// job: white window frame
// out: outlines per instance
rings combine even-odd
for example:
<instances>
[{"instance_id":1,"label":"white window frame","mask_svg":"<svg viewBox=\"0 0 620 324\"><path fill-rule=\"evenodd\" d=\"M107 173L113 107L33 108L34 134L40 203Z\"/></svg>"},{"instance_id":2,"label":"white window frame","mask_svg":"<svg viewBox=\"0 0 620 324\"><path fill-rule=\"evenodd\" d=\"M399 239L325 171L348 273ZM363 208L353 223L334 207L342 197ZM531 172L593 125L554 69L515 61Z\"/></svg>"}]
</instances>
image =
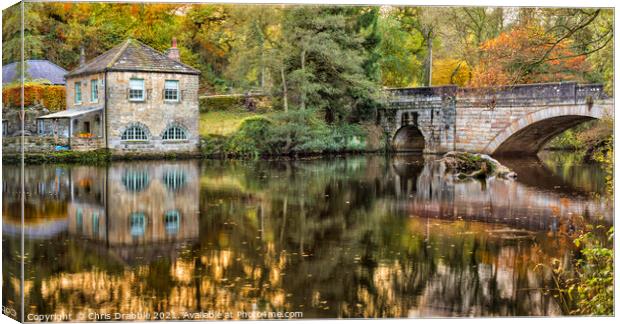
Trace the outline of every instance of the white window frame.
<instances>
[{"instance_id":1,"label":"white window frame","mask_svg":"<svg viewBox=\"0 0 620 324\"><path fill-rule=\"evenodd\" d=\"M136 78L131 78L129 82L129 92L128 97L129 101L130 101L136 102L145 101L145 83L144 79ZM141 96L139 97L132 97L132 91L141 91ZM134 82L136 82L136 81L140 81L142 85L138 87Z\"/></svg>"},{"instance_id":2,"label":"white window frame","mask_svg":"<svg viewBox=\"0 0 620 324\"><path fill-rule=\"evenodd\" d=\"M179 102L180 100L180 84L179 80L165 80L164 84L163 97L165 102ZM167 96L169 90L171 91L176 90L176 99L168 99ZM175 88L170 88L167 86L171 84L176 84Z\"/></svg>"},{"instance_id":3,"label":"white window frame","mask_svg":"<svg viewBox=\"0 0 620 324\"><path fill-rule=\"evenodd\" d=\"M124 141L133 142L131 141L137 142L141 142L148 141L148 134L147 130L140 126L134 125L133 125L124 130L122 134L121 135L121 140ZM144 139L140 138L136 138L136 130L137 130L141 131L144 135ZM125 134L129 135L131 134L131 138L122 138L126 135ZM128 133L130 131L131 129L131 133Z\"/></svg>"},{"instance_id":4,"label":"white window frame","mask_svg":"<svg viewBox=\"0 0 620 324\"><path fill-rule=\"evenodd\" d=\"M186 129L177 125L173 125L168 127L164 130L164 131L162 135L162 140L165 141L183 141L188 139L188 133ZM169 136L172 135L172 137Z\"/></svg>"},{"instance_id":5,"label":"white window frame","mask_svg":"<svg viewBox=\"0 0 620 324\"><path fill-rule=\"evenodd\" d=\"M92 79L90 80L91 92L90 94L91 98L91 102L95 103L98 102L99 97L98 96L98 79Z\"/></svg>"},{"instance_id":6,"label":"white window frame","mask_svg":"<svg viewBox=\"0 0 620 324\"><path fill-rule=\"evenodd\" d=\"M77 104L81 104L82 102L82 94L81 83L80 81L76 81L74 84L74 103Z\"/></svg>"}]
</instances>

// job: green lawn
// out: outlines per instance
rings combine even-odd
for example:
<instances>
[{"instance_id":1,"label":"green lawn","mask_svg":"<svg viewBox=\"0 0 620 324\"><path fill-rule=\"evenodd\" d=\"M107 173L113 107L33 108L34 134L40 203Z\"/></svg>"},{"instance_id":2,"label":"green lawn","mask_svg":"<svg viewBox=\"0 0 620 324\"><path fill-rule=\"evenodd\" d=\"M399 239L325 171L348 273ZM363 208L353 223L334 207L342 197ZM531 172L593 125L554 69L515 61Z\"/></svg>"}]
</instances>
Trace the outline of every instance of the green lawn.
<instances>
[{"instance_id":1,"label":"green lawn","mask_svg":"<svg viewBox=\"0 0 620 324\"><path fill-rule=\"evenodd\" d=\"M251 116L257 115L257 113L242 111L213 111L215 112L200 113L200 136L211 135L229 135L238 129L238 128L244 119Z\"/></svg>"}]
</instances>

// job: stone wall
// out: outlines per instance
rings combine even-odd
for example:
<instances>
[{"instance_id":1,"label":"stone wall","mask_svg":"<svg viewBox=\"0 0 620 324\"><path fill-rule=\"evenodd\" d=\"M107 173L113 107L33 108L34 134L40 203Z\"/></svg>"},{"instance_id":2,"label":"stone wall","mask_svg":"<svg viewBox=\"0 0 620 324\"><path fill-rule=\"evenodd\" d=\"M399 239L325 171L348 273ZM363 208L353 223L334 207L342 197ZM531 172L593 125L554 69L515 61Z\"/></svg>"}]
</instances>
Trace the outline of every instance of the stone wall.
<instances>
[{"instance_id":1,"label":"stone wall","mask_svg":"<svg viewBox=\"0 0 620 324\"><path fill-rule=\"evenodd\" d=\"M105 73L97 73L93 74L68 78L66 85L66 97L67 109L86 107L98 107L104 105L105 91ZM81 82L82 99L81 103L75 103L75 82ZM98 88L98 97L95 101L91 96L91 80L97 80Z\"/></svg>"},{"instance_id":2,"label":"stone wall","mask_svg":"<svg viewBox=\"0 0 620 324\"><path fill-rule=\"evenodd\" d=\"M24 136L24 153L38 153L54 151L56 145L64 146L68 146L68 139L60 137L57 138L45 136ZM8 136L2 138L3 153L21 153L21 136Z\"/></svg>"},{"instance_id":3,"label":"stone wall","mask_svg":"<svg viewBox=\"0 0 620 324\"><path fill-rule=\"evenodd\" d=\"M157 153L162 152L194 152L198 151L199 138L198 75L163 73L129 72L108 72L107 87L109 95L107 109L108 146L114 154L121 154L129 152ZM140 78L145 80L145 100L141 102L129 101L128 96L129 80L132 78ZM181 97L179 102L167 102L163 100L164 80L179 80ZM173 124L179 125L187 130L188 140L176 141L162 141L163 131ZM147 130L148 139L144 141L125 141L121 139L123 132L132 125L139 125Z\"/></svg>"},{"instance_id":4,"label":"stone wall","mask_svg":"<svg viewBox=\"0 0 620 324\"><path fill-rule=\"evenodd\" d=\"M26 136L27 135L32 135L37 134L37 118L41 116L49 114L50 112L47 108L42 105L39 104L24 108L25 115L24 126ZM21 134L21 122L20 113L21 109L19 107L3 108L2 115L2 119L6 120L7 132L9 136Z\"/></svg>"},{"instance_id":5,"label":"stone wall","mask_svg":"<svg viewBox=\"0 0 620 324\"><path fill-rule=\"evenodd\" d=\"M80 151L87 151L96 149L105 148L105 143L103 138L98 137L88 138L72 137L70 141L70 146L71 150Z\"/></svg>"},{"instance_id":6,"label":"stone wall","mask_svg":"<svg viewBox=\"0 0 620 324\"><path fill-rule=\"evenodd\" d=\"M424 153L439 153L453 150L454 142L456 111L454 98L455 86L440 87L405 89L397 89L390 94L388 108L380 111L378 117L379 124L383 125L390 139L394 139L400 132L405 132L413 126L421 132L425 140Z\"/></svg>"}]
</instances>

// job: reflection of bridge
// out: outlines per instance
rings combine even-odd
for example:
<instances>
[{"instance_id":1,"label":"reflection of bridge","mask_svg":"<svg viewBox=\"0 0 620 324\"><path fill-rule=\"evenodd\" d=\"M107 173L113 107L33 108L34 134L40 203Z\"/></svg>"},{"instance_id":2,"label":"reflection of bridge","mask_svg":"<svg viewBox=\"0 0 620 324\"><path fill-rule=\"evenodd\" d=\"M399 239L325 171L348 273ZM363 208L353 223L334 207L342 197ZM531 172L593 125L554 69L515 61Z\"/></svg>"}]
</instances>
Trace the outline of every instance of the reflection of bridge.
<instances>
[{"instance_id":1,"label":"reflection of bridge","mask_svg":"<svg viewBox=\"0 0 620 324\"><path fill-rule=\"evenodd\" d=\"M536 231L543 230L559 230L563 225L572 224L575 217L593 215L597 218L601 215L606 222L611 222L613 216L604 201L595 199L584 195L566 199L566 195L557 190L556 186L566 187L565 191L573 193L571 185L556 175L541 177L536 181L523 182L519 176L516 181L493 178L483 181L472 180L468 181L456 181L452 176L446 175L440 164L429 159L423 164L415 163L419 157L402 155L396 155L390 167L395 176L393 184L396 188L395 192L399 202L399 208L405 210L413 217L432 218L452 220L481 221L487 223L501 224L509 227ZM528 159L529 166L526 173L540 174L549 172L541 162L535 164ZM520 158L517 163L527 161Z\"/></svg>"},{"instance_id":2,"label":"reflection of bridge","mask_svg":"<svg viewBox=\"0 0 620 324\"><path fill-rule=\"evenodd\" d=\"M534 84L495 88L460 88L452 86L388 89L388 107L379 111L378 122L384 129L390 139L392 148L397 151L422 151L426 153L442 153L454 150L458 150L490 154L535 153L548 141L563 131L590 119L599 119L607 115L612 115L613 100L605 95L601 85L582 85L572 82L562 83Z\"/></svg>"}]
</instances>

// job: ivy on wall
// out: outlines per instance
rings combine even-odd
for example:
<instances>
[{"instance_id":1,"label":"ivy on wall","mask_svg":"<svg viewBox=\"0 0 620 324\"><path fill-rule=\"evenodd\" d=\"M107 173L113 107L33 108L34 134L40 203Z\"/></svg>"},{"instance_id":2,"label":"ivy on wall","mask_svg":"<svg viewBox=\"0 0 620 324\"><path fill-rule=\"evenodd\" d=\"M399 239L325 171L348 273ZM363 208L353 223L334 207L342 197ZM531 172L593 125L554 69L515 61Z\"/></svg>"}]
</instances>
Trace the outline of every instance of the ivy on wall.
<instances>
[{"instance_id":1,"label":"ivy on wall","mask_svg":"<svg viewBox=\"0 0 620 324\"><path fill-rule=\"evenodd\" d=\"M41 104L51 111L58 111L66 109L66 94L64 86L51 85L47 85L36 83L24 83L24 106L28 107L37 104ZM2 102L5 107L20 107L21 103L21 97L20 95L21 87L19 84L13 86L3 87L2 92Z\"/></svg>"}]
</instances>

